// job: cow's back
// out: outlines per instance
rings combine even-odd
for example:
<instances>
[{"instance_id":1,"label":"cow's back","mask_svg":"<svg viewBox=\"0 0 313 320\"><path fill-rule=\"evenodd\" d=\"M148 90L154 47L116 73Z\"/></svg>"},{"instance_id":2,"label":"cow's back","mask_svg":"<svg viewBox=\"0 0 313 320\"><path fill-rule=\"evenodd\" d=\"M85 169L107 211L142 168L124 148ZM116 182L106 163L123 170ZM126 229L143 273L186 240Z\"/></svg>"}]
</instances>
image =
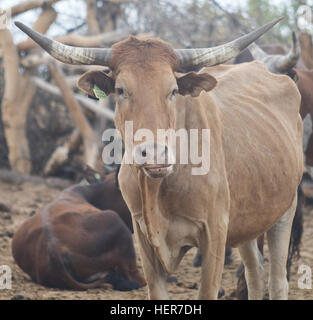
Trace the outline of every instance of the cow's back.
<instances>
[{"instance_id":1,"label":"cow's back","mask_svg":"<svg viewBox=\"0 0 313 320\"><path fill-rule=\"evenodd\" d=\"M231 202L228 244L234 245L247 234L257 236L261 229L266 230L271 226L269 220L265 217L270 213L276 220L289 208L292 202L302 175L302 123L299 114L300 96L296 86L287 76L274 75L266 70L263 64L255 62L232 66L218 66L206 70L218 79L218 85L212 93L220 113L223 131L223 145L227 175L230 190ZM249 224L246 220L247 214L251 217Z\"/></svg>"},{"instance_id":2,"label":"cow's back","mask_svg":"<svg viewBox=\"0 0 313 320\"><path fill-rule=\"evenodd\" d=\"M69 189L64 191L55 201L45 206L22 224L14 235L12 245L13 257L20 268L30 276L32 280L45 286L80 290L101 287L106 280L103 276L108 275L108 281L113 283L115 289L122 290L130 290L146 284L136 266L136 259L131 232L116 212L109 210L101 210L88 204L78 195Z\"/></svg>"},{"instance_id":3,"label":"cow's back","mask_svg":"<svg viewBox=\"0 0 313 320\"><path fill-rule=\"evenodd\" d=\"M21 269L28 274L29 274L33 281L41 283L42 277L41 279L42 274L38 270L44 269L47 274L49 273L49 257L47 248L47 244L44 233L44 230L42 226L42 218L39 211L37 211L36 214L31 217L24 222L14 234L12 242L12 254L16 262Z\"/></svg>"}]
</instances>

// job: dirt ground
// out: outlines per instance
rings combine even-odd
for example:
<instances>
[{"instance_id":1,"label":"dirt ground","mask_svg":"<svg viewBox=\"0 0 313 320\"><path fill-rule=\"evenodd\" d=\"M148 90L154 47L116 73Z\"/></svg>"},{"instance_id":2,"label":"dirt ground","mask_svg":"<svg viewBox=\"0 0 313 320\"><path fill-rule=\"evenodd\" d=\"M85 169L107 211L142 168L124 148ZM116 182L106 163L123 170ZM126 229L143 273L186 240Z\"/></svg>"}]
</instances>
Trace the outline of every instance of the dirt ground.
<instances>
[{"instance_id":1,"label":"dirt ground","mask_svg":"<svg viewBox=\"0 0 313 320\"><path fill-rule=\"evenodd\" d=\"M50 289L37 284L31 281L27 274L21 271L15 263L11 254L11 242L14 231L30 216L31 212L42 206L54 198L60 191L60 190L49 187L44 184L37 184L26 182L20 186L11 185L0 181L0 202L7 202L11 207L11 212L6 212L0 211L0 265L8 265L12 270L12 289L0 289L0 300L8 300L21 295L25 298L38 300L55 299L61 300L72 299L128 300L134 299L141 300L146 299L147 295L147 289L146 287L128 292L123 292L111 290L96 289L85 291L77 291ZM297 273L300 265L305 264L313 269L313 208L306 207L304 218L304 231L301 249L301 255L300 259L294 262L292 267L291 280L289 284L289 299L298 300L302 299L309 300L313 300L313 289L298 289L298 280L301 275ZM169 294L172 299L185 300L197 298L196 297L200 279L200 269L192 266L192 261L196 251L193 249L187 253L178 270L174 275L179 280L175 283L169 283L168 288ZM225 291L225 295L221 299L234 299L233 293L236 286L237 280L235 273L240 261L237 250L233 249L233 262L225 267L222 282L222 287ZM268 268L268 262L265 262L266 271ZM140 265L140 259L138 256L138 262Z\"/></svg>"}]
</instances>

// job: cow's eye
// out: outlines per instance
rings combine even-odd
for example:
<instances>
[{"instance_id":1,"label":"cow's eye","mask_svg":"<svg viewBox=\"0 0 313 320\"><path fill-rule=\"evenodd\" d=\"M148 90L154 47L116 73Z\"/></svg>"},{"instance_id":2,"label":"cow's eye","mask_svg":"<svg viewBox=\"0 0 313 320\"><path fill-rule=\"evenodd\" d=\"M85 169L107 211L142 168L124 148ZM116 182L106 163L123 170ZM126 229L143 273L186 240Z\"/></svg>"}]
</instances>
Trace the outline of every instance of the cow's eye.
<instances>
[{"instance_id":1,"label":"cow's eye","mask_svg":"<svg viewBox=\"0 0 313 320\"><path fill-rule=\"evenodd\" d=\"M121 96L124 95L124 91L123 88L116 88L116 94Z\"/></svg>"},{"instance_id":2,"label":"cow's eye","mask_svg":"<svg viewBox=\"0 0 313 320\"><path fill-rule=\"evenodd\" d=\"M178 92L178 89L176 88L174 89L173 89L171 93L169 98L172 99L175 97Z\"/></svg>"}]
</instances>

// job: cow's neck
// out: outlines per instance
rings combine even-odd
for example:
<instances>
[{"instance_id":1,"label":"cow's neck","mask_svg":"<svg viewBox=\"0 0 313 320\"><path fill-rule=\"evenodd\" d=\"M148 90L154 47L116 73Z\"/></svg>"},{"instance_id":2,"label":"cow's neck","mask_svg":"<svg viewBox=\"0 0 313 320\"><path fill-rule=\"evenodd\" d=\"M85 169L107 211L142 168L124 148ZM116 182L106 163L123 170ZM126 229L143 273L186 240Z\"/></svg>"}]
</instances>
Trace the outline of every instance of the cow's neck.
<instances>
[{"instance_id":1,"label":"cow's neck","mask_svg":"<svg viewBox=\"0 0 313 320\"><path fill-rule=\"evenodd\" d=\"M169 177L153 179L149 177L141 170L137 170L137 179L141 197L142 216L146 227L146 235L158 255L160 261L167 272L171 272L175 269L179 259L180 251L168 246L167 240L170 229L171 222L176 219L172 214L185 215L184 210L180 210L176 212L169 211L169 207L176 205L170 202L183 203L185 197L194 197L193 193L199 192L190 187L193 179L188 179L187 175L191 172L191 165L177 166ZM216 134L214 127L219 121L217 111L215 107L209 104L210 109L204 108L200 103L191 105L187 99L182 99L179 105L179 110L176 121L176 130L183 128L190 129L208 129L213 130L213 138ZM177 148L177 156L180 152ZM200 180L198 185L201 186Z\"/></svg>"},{"instance_id":2,"label":"cow's neck","mask_svg":"<svg viewBox=\"0 0 313 320\"><path fill-rule=\"evenodd\" d=\"M142 206L142 215L145 223L146 235L150 243L154 248L164 269L169 273L173 272L174 268L172 264L172 253L165 240L167 234L170 221L166 216L164 211L160 208L160 193L163 179L153 179L147 176L140 170L138 173L138 179L141 196Z\"/></svg>"},{"instance_id":3,"label":"cow's neck","mask_svg":"<svg viewBox=\"0 0 313 320\"><path fill-rule=\"evenodd\" d=\"M141 194L142 206L143 215L146 226L149 239L152 244L157 247L160 245L156 236L160 234L161 230L160 229L160 223L159 219L163 217L163 214L159 215L160 210L159 209L159 202L158 204L160 190L162 179L154 179L147 177L142 171L138 171L138 176Z\"/></svg>"}]
</instances>

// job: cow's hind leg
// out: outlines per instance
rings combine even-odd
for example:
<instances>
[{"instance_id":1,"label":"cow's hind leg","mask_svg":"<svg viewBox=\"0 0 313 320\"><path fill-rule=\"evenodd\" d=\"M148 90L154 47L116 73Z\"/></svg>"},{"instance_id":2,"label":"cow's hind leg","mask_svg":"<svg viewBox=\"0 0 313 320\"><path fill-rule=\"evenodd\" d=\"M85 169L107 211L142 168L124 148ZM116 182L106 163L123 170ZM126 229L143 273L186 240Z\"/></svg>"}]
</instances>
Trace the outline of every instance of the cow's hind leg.
<instances>
[{"instance_id":1,"label":"cow's hind leg","mask_svg":"<svg viewBox=\"0 0 313 320\"><path fill-rule=\"evenodd\" d=\"M236 275L238 278L237 286L236 291L236 295L237 299L242 300L247 300L248 298L248 290L246 281L245 276L245 269L243 263L241 263L236 272ZM258 237L257 242L258 248L261 254L263 255L264 238L264 234L262 234L262 235Z\"/></svg>"},{"instance_id":2,"label":"cow's hind leg","mask_svg":"<svg viewBox=\"0 0 313 320\"><path fill-rule=\"evenodd\" d=\"M296 208L297 202L297 197L296 195L291 207L287 211L280 219L267 233L268 244L270 265L269 284L269 295L270 299L288 299L288 284L286 272L286 265L288 254L288 250L292 223Z\"/></svg>"},{"instance_id":3,"label":"cow's hind leg","mask_svg":"<svg viewBox=\"0 0 313 320\"><path fill-rule=\"evenodd\" d=\"M259 300L263 299L264 295L265 287L265 275L263 263L264 259L258 247L257 243L257 239L244 243L241 247L240 245L239 249L240 255L243 261L245 269L244 274L245 272L245 277L248 289L248 300Z\"/></svg>"}]
</instances>

